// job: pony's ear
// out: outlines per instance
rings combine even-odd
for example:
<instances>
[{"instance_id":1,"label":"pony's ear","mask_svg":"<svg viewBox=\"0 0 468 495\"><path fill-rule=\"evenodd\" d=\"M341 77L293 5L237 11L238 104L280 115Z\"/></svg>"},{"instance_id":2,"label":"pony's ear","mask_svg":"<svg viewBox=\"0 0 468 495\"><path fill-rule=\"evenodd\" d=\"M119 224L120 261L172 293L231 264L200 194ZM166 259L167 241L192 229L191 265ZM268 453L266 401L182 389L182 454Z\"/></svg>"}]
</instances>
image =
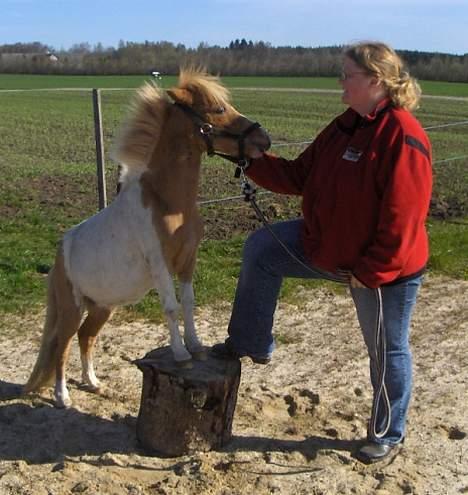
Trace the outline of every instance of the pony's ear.
<instances>
[{"instance_id":1,"label":"pony's ear","mask_svg":"<svg viewBox=\"0 0 468 495\"><path fill-rule=\"evenodd\" d=\"M171 99L175 102L180 103L191 106L193 103L193 96L191 92L185 89L181 88L175 88L167 90L167 93Z\"/></svg>"}]
</instances>

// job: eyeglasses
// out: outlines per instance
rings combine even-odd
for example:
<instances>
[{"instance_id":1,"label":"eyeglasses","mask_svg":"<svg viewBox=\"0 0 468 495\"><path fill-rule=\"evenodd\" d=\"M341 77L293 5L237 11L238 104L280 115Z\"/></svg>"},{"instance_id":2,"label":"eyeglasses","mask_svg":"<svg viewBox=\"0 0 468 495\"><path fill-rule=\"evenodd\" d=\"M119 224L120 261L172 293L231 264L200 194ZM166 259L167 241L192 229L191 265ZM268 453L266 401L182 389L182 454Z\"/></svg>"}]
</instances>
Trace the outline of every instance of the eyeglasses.
<instances>
[{"instance_id":1,"label":"eyeglasses","mask_svg":"<svg viewBox=\"0 0 468 495\"><path fill-rule=\"evenodd\" d=\"M354 75L359 74L364 74L368 75L368 73L364 71L356 71L348 73L342 71L339 78L342 81L344 81L353 77Z\"/></svg>"}]
</instances>

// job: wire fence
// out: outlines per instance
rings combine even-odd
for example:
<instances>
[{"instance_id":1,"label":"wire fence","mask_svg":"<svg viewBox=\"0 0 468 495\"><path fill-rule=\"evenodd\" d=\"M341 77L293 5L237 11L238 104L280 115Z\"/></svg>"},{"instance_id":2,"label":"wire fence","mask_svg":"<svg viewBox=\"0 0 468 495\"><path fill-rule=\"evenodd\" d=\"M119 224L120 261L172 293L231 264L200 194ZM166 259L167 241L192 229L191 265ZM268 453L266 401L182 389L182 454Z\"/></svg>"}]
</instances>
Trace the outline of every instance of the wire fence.
<instances>
[{"instance_id":1,"label":"wire fence","mask_svg":"<svg viewBox=\"0 0 468 495\"><path fill-rule=\"evenodd\" d=\"M73 91L86 92L92 92L93 90L89 88L46 88L42 89L20 89L0 90L0 93L34 92L38 91L51 92ZM244 199L244 195L239 194L225 197L202 200L197 203L200 206L204 206L220 204ZM271 148L274 149L299 147L303 147L311 144L314 140L304 140L293 142L277 142L272 144ZM468 120L444 123L423 127L427 131L431 131L468 125ZM468 154L454 156L434 161L433 165L441 164L445 164L462 160L468 159ZM461 100L466 101L467 97L454 97L432 96L424 95L428 98L433 98ZM132 91L132 88L102 88L102 91ZM305 89L300 91L321 92L336 92L332 90L325 90ZM233 89L256 90L269 90L272 88L231 88ZM273 192L261 190L256 195L273 195ZM280 88L283 90L294 90L289 88Z\"/></svg>"},{"instance_id":2,"label":"wire fence","mask_svg":"<svg viewBox=\"0 0 468 495\"><path fill-rule=\"evenodd\" d=\"M197 204L200 206L204 206L233 201L242 200L244 199L244 195L235 195L226 197L199 201ZM457 122L447 123L429 126L424 127L424 130L429 131L450 127L468 125L468 120L467 120ZM310 145L313 141L309 140L305 141L286 143L272 143L271 148L291 147L296 146L296 147ZM434 165L456 161L464 159L468 159L468 154L466 155L456 156L438 160L433 162ZM272 195L276 193L269 191L262 191L256 194L259 195Z\"/></svg>"}]
</instances>

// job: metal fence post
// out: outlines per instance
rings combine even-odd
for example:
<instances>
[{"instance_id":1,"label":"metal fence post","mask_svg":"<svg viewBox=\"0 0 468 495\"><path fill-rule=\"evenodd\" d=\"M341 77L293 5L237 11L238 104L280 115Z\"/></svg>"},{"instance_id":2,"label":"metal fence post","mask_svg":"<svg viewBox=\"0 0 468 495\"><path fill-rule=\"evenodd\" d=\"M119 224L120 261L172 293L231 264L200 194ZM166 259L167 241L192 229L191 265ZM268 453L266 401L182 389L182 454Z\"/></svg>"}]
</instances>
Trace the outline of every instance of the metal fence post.
<instances>
[{"instance_id":1,"label":"metal fence post","mask_svg":"<svg viewBox=\"0 0 468 495\"><path fill-rule=\"evenodd\" d=\"M93 98L94 120L96 150L97 170L98 192L98 206L100 210L107 206L106 183L105 174L104 151L104 147L102 125L101 100L100 95L100 89L93 89L92 92Z\"/></svg>"}]
</instances>

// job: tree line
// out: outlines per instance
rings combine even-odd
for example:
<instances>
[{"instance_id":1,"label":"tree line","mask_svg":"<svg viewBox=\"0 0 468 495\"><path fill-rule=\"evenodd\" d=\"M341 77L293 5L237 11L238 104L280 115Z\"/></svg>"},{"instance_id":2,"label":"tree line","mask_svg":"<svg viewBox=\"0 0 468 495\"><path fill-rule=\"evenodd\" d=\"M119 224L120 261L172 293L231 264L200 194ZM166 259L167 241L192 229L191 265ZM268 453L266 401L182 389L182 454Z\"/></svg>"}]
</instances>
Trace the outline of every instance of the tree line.
<instances>
[{"instance_id":1,"label":"tree line","mask_svg":"<svg viewBox=\"0 0 468 495\"><path fill-rule=\"evenodd\" d=\"M154 71L169 75L177 74L180 66L199 65L206 67L209 72L223 75L270 76L338 76L341 70L343 46L320 47L284 46L273 46L269 43L248 41L244 39L235 39L226 47L201 43L196 49L165 41L152 42L146 41L141 43L120 41L117 47L105 47L100 43L92 46L88 43L77 44L66 50L56 50L39 42L0 45L0 73L102 75L147 74ZM404 50L399 52L413 75L419 79L447 81L468 82L468 54L458 55Z\"/></svg>"}]
</instances>

